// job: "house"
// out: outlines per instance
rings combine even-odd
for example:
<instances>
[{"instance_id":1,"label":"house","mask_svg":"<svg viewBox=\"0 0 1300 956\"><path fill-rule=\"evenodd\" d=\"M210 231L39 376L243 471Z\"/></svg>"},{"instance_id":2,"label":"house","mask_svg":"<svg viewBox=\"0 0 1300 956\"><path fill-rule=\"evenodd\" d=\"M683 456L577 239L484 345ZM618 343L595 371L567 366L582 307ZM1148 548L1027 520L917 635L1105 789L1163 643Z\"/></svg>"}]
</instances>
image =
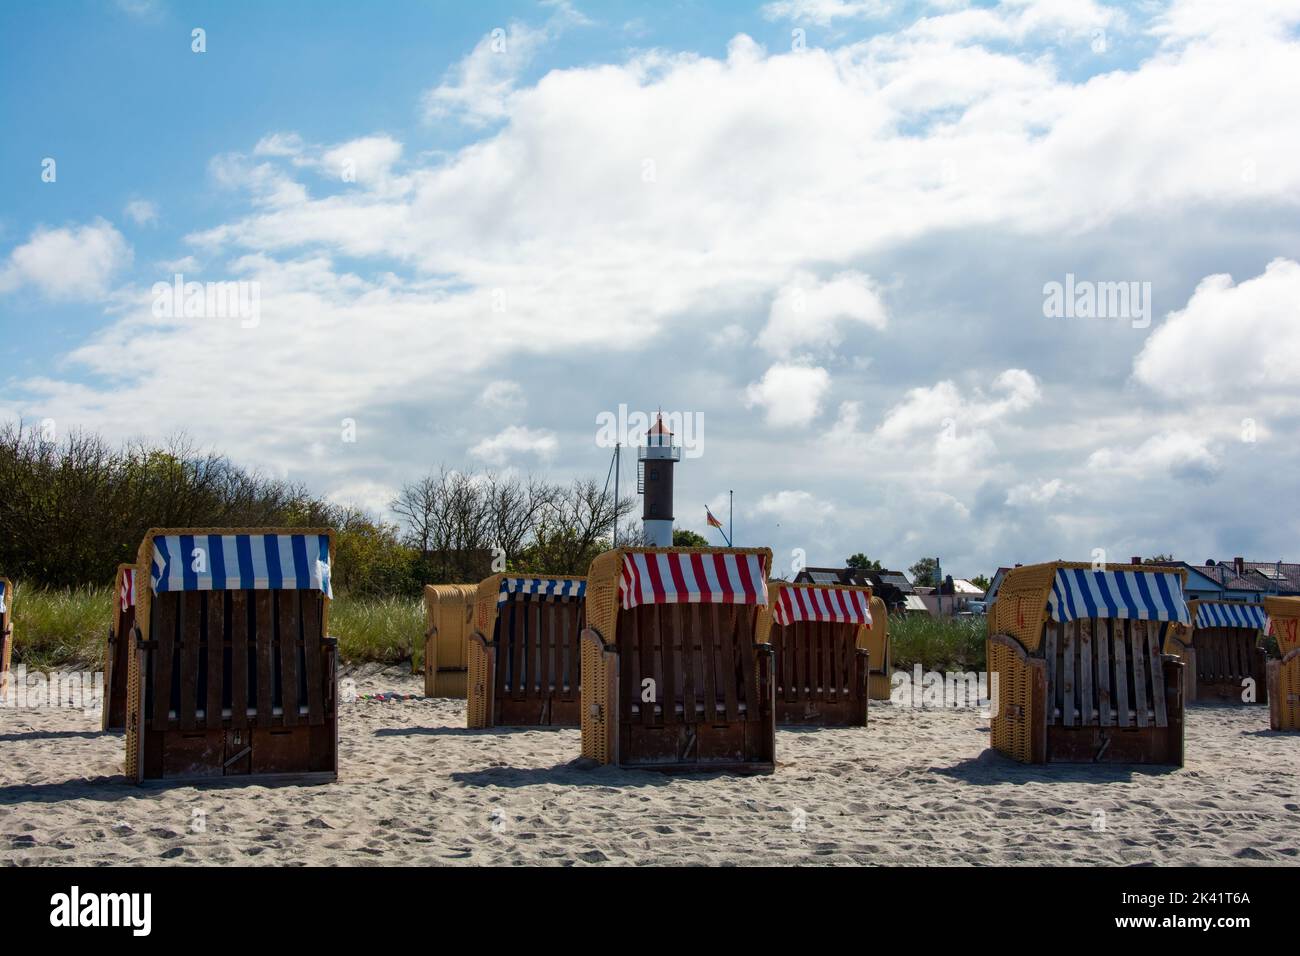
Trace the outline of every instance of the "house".
<instances>
[{"instance_id":1,"label":"house","mask_svg":"<svg viewBox=\"0 0 1300 956\"><path fill-rule=\"evenodd\" d=\"M970 601L984 601L985 591L966 579L954 578L949 574L938 589L932 588L919 588L915 589L931 614L953 615L969 610Z\"/></svg>"},{"instance_id":2,"label":"house","mask_svg":"<svg viewBox=\"0 0 1300 956\"><path fill-rule=\"evenodd\" d=\"M1193 564L1183 561L1167 561L1160 564L1186 569L1188 576L1183 590L1187 600L1215 601L1242 601L1259 604L1266 594L1272 593L1261 576L1247 573L1244 567L1239 568L1235 563L1222 563L1210 559L1204 564Z\"/></svg>"},{"instance_id":3,"label":"house","mask_svg":"<svg viewBox=\"0 0 1300 956\"><path fill-rule=\"evenodd\" d=\"M901 572L856 568L806 567L794 577L794 583L834 584L872 587L874 595L881 598L890 613L906 607L908 596L916 596L910 580Z\"/></svg>"},{"instance_id":4,"label":"house","mask_svg":"<svg viewBox=\"0 0 1300 956\"><path fill-rule=\"evenodd\" d=\"M1266 594L1281 596L1300 596L1300 564L1280 561L1270 562L1247 561L1237 556L1232 562L1206 562L1220 568L1229 567L1238 575L1263 587Z\"/></svg>"}]
</instances>

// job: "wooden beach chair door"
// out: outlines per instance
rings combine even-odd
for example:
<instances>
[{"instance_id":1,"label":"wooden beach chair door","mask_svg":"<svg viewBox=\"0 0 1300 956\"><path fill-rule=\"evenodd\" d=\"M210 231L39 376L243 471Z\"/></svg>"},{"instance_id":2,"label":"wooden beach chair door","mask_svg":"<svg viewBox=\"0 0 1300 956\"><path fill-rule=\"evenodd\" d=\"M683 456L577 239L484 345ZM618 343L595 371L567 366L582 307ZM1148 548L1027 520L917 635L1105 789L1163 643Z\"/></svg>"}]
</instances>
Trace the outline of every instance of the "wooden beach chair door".
<instances>
[{"instance_id":1,"label":"wooden beach chair door","mask_svg":"<svg viewBox=\"0 0 1300 956\"><path fill-rule=\"evenodd\" d=\"M870 588L774 583L769 586L771 625L769 638L774 656L776 723L827 726L866 726L868 717L869 651L863 645L872 623Z\"/></svg>"},{"instance_id":2,"label":"wooden beach chair door","mask_svg":"<svg viewBox=\"0 0 1300 956\"><path fill-rule=\"evenodd\" d=\"M284 778L306 781L333 780L337 773L336 646L327 635L333 533L323 529L152 530L143 542L136 575L137 621L141 635L132 659L128 713L128 774L138 780L181 780L211 777Z\"/></svg>"},{"instance_id":3,"label":"wooden beach chair door","mask_svg":"<svg viewBox=\"0 0 1300 956\"><path fill-rule=\"evenodd\" d=\"M1278 731L1300 731L1300 598L1281 598L1269 597L1264 599L1267 615L1266 632L1276 639L1280 659L1270 659L1267 663L1267 676L1271 729Z\"/></svg>"},{"instance_id":4,"label":"wooden beach chair door","mask_svg":"<svg viewBox=\"0 0 1300 956\"><path fill-rule=\"evenodd\" d=\"M1183 765L1184 687L1181 661L1161 653L1171 626L1191 623L1182 590L1182 572L1156 568L1057 563L1017 568L1006 576L990 623L989 669L999 686L992 730L995 747L1023 761L1147 763Z\"/></svg>"},{"instance_id":5,"label":"wooden beach chair door","mask_svg":"<svg viewBox=\"0 0 1300 956\"><path fill-rule=\"evenodd\" d=\"M135 626L135 565L123 564L118 567L113 596L114 607L113 622L109 629L105 658L104 694L102 718L102 729L106 731L126 730L129 659L130 650L136 641Z\"/></svg>"},{"instance_id":6,"label":"wooden beach chair door","mask_svg":"<svg viewBox=\"0 0 1300 956\"><path fill-rule=\"evenodd\" d=\"M12 583L7 578L0 578L0 697L7 693L12 659L13 631L11 620L12 613L13 591Z\"/></svg>"},{"instance_id":7,"label":"wooden beach chair door","mask_svg":"<svg viewBox=\"0 0 1300 956\"><path fill-rule=\"evenodd\" d=\"M1190 651L1185 663L1195 678L1197 699L1242 703L1244 690L1249 686L1255 691L1252 703L1267 703L1267 689L1263 653L1257 646L1258 636L1266 624L1266 615L1262 606L1236 602L1197 602Z\"/></svg>"},{"instance_id":8,"label":"wooden beach chair door","mask_svg":"<svg viewBox=\"0 0 1300 956\"><path fill-rule=\"evenodd\" d=\"M496 575L480 584L477 615L485 625L470 635L471 702L466 714L469 727L506 726L580 726L581 698L579 640L584 625L585 579L576 577L527 577Z\"/></svg>"},{"instance_id":9,"label":"wooden beach chair door","mask_svg":"<svg viewBox=\"0 0 1300 956\"><path fill-rule=\"evenodd\" d=\"M775 727L771 646L756 639L760 612L767 602L766 575L771 553L764 549L635 549L602 555L592 565L582 659L584 754L623 766L668 770L730 770L769 773L774 767ZM597 573L602 575L603 594L593 598ZM593 599L603 605L598 620ZM595 682L588 694L587 680Z\"/></svg>"}]
</instances>

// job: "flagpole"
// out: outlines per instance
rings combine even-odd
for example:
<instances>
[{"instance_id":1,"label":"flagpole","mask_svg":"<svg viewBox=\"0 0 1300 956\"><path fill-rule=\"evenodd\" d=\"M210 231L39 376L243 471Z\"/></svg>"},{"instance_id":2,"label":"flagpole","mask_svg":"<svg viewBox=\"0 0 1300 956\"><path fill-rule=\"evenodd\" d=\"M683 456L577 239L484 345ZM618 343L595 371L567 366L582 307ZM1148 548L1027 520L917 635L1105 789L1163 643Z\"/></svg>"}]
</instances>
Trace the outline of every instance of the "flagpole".
<instances>
[{"instance_id":1,"label":"flagpole","mask_svg":"<svg viewBox=\"0 0 1300 956\"><path fill-rule=\"evenodd\" d=\"M729 547L733 546L732 542L734 538L734 490L729 490L729 522L728 545Z\"/></svg>"}]
</instances>

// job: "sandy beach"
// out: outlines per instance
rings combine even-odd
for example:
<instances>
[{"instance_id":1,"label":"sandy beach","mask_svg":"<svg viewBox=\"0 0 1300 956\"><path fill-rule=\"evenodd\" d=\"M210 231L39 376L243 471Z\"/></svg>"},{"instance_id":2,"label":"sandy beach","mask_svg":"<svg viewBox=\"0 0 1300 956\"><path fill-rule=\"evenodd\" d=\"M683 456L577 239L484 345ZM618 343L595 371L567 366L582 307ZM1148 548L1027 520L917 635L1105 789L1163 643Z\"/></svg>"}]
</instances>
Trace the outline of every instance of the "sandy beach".
<instances>
[{"instance_id":1,"label":"sandy beach","mask_svg":"<svg viewBox=\"0 0 1300 956\"><path fill-rule=\"evenodd\" d=\"M1197 705L1189 709L1185 768L1131 769L1086 765L1023 767L988 750L988 721L966 711L921 711L874 703L868 729L777 730L778 770L771 777L675 776L572 765L579 751L578 729L466 731L463 700L423 700L389 703L362 700L344 707L340 719L340 780L332 785L139 788L122 777L123 736L99 732L99 717L79 710L7 710L0 712L0 862L10 865L171 865L832 864L1294 864L1300 861L1300 737L1270 732L1266 708ZM359 692L421 693L420 680L396 669L356 671Z\"/></svg>"}]
</instances>

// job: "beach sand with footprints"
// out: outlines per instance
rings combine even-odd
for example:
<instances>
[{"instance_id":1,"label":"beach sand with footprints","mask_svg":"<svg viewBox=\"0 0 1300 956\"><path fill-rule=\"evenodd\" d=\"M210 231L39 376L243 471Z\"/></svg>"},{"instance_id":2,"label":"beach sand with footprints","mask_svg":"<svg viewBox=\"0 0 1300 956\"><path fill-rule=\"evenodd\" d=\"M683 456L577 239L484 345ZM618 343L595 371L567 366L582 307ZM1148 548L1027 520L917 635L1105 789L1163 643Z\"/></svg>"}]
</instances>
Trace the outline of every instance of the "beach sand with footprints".
<instances>
[{"instance_id":1,"label":"beach sand with footprints","mask_svg":"<svg viewBox=\"0 0 1300 956\"><path fill-rule=\"evenodd\" d=\"M777 772L771 776L665 775L577 765L579 730L466 730L463 700L418 700L390 703L361 700L340 709L340 781L318 786L137 787L122 778L123 736L99 732L99 714L53 709L0 711L0 862L7 864L473 865L702 864L1295 864L1300 861L1300 737L1269 731L1267 708L1196 705L1188 709L1185 767L1180 769L1073 765L1023 767L989 750L988 721L969 711L921 711L874 703L868 729L777 730ZM421 680L395 669L354 671L359 692L421 693Z\"/></svg>"}]
</instances>

